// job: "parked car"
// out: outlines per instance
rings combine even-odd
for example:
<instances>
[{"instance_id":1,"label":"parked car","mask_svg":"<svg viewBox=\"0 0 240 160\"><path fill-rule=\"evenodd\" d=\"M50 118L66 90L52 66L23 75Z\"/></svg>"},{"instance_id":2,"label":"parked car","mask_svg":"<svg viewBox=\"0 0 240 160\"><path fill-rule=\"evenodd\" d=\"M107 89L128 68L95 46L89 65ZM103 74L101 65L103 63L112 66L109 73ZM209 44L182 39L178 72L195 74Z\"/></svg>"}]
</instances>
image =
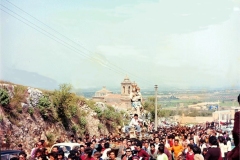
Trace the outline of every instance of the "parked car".
<instances>
[{"instance_id":1,"label":"parked car","mask_svg":"<svg viewBox=\"0 0 240 160\"><path fill-rule=\"evenodd\" d=\"M78 143L57 143L52 146L50 152L54 146L56 146L64 152L64 156L67 157L68 157L69 153L70 155L70 150L72 150L76 148L76 147L80 147L80 144Z\"/></svg>"},{"instance_id":2,"label":"parked car","mask_svg":"<svg viewBox=\"0 0 240 160\"><path fill-rule=\"evenodd\" d=\"M18 150L1 150L0 152L1 156L1 160L9 160L14 157L18 157L18 154L22 151Z\"/></svg>"}]
</instances>

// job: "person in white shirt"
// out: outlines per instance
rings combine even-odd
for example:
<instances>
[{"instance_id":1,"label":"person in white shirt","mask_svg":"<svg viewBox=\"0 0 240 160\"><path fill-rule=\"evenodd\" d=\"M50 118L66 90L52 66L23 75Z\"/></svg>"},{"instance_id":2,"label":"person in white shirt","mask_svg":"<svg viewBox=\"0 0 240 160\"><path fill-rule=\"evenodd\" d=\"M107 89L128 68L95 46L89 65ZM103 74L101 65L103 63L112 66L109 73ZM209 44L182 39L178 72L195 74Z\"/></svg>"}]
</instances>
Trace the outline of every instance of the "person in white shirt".
<instances>
[{"instance_id":1,"label":"person in white shirt","mask_svg":"<svg viewBox=\"0 0 240 160\"><path fill-rule=\"evenodd\" d=\"M157 157L157 160L168 160L168 158L166 154L164 152L164 144L160 144L158 149L159 153Z\"/></svg>"},{"instance_id":2,"label":"person in white shirt","mask_svg":"<svg viewBox=\"0 0 240 160\"><path fill-rule=\"evenodd\" d=\"M104 143L104 147L105 149L102 153L101 159L102 158L103 159L107 159L108 157L107 152L111 150L110 145L109 143Z\"/></svg>"},{"instance_id":3,"label":"person in white shirt","mask_svg":"<svg viewBox=\"0 0 240 160\"><path fill-rule=\"evenodd\" d=\"M204 158L202 154L201 155L201 150L198 146L194 146L196 147L193 147L194 156L194 160L204 160Z\"/></svg>"},{"instance_id":4,"label":"person in white shirt","mask_svg":"<svg viewBox=\"0 0 240 160\"><path fill-rule=\"evenodd\" d=\"M149 155L150 153L150 146L148 141L145 141L143 148Z\"/></svg>"},{"instance_id":5,"label":"person in white shirt","mask_svg":"<svg viewBox=\"0 0 240 160\"><path fill-rule=\"evenodd\" d=\"M225 150L227 149L224 149L228 146L224 145L223 140L224 142L224 137L223 136L219 136L218 139L219 145L219 149L220 147L222 159L224 159L225 155Z\"/></svg>"},{"instance_id":6,"label":"person in white shirt","mask_svg":"<svg viewBox=\"0 0 240 160\"><path fill-rule=\"evenodd\" d=\"M203 151L204 150L202 149L207 148L205 141L205 139L201 139L200 141L200 145L199 146L201 150L202 153Z\"/></svg>"},{"instance_id":7,"label":"person in white shirt","mask_svg":"<svg viewBox=\"0 0 240 160\"><path fill-rule=\"evenodd\" d=\"M134 114L134 116L131 121L129 125L130 126L125 126L125 133L129 134L127 133L129 133L129 129L132 127L136 127L134 128L137 129L138 134L140 134L141 130L139 123L139 122L143 121L142 120L138 118L138 114Z\"/></svg>"},{"instance_id":8,"label":"person in white shirt","mask_svg":"<svg viewBox=\"0 0 240 160\"><path fill-rule=\"evenodd\" d=\"M231 138L230 137L226 137L227 143L227 152L231 151L232 149L231 142Z\"/></svg>"},{"instance_id":9,"label":"person in white shirt","mask_svg":"<svg viewBox=\"0 0 240 160\"><path fill-rule=\"evenodd\" d=\"M159 137L156 137L155 139L155 143L154 144L157 151L160 143L160 141Z\"/></svg>"}]
</instances>

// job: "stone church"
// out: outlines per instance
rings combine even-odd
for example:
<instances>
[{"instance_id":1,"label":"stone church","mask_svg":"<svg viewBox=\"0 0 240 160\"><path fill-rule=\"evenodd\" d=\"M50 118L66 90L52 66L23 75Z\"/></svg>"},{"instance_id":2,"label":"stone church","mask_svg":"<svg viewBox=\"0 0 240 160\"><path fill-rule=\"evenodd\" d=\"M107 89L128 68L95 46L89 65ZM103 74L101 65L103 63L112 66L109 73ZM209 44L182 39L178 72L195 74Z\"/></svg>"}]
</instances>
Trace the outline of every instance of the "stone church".
<instances>
[{"instance_id":1,"label":"stone church","mask_svg":"<svg viewBox=\"0 0 240 160\"><path fill-rule=\"evenodd\" d=\"M121 94L115 94L112 92L108 90L107 90L105 86L100 90L94 93L96 94L91 98L96 102L102 102L108 105L110 105L114 107L122 108L123 109L127 109L131 108L132 104L132 100L133 102L134 98L138 100L140 99L136 97L140 97L141 99L141 95L137 95L137 93L140 94L140 89L135 82L131 82L127 75L121 83Z\"/></svg>"}]
</instances>

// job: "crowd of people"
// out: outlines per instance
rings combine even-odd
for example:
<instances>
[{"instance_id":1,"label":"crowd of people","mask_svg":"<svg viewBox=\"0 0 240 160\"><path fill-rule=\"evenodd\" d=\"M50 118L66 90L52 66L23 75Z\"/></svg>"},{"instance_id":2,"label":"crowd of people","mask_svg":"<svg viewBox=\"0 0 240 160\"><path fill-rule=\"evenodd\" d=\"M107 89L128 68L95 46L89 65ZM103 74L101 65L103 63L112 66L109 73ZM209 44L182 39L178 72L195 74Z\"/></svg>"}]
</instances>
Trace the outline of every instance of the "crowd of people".
<instances>
[{"instance_id":1,"label":"crowd of people","mask_svg":"<svg viewBox=\"0 0 240 160\"><path fill-rule=\"evenodd\" d=\"M62 149L54 146L51 151L45 148L45 140L40 140L37 144L35 148L33 148L29 156L29 159L36 160L107 160L105 159L114 160L180 160L239 160L240 158L239 154L240 150L239 144L240 136L240 111L235 113L233 132L229 133L218 130L212 125L196 125L192 127L182 126L174 126L167 128L161 127L156 131L153 132L150 137L140 140L136 138L129 138L129 135L125 135L110 133L107 135L100 134L100 136L90 135L88 132L83 138L76 138L73 134L69 139L68 143L79 143L79 146L70 151L67 157ZM23 150L19 155L18 160L25 160L27 156ZM136 125L137 115L134 115L134 119L131 121L131 125ZM240 105L240 95L237 99ZM229 137L232 133L233 140ZM140 133L139 127L136 131ZM129 127L125 130L128 131Z\"/></svg>"},{"instance_id":2,"label":"crowd of people","mask_svg":"<svg viewBox=\"0 0 240 160\"><path fill-rule=\"evenodd\" d=\"M231 139L227 133L215 130L211 128L204 128L199 125L197 125L191 128L183 126L179 126L167 128L159 128L159 130L154 132L153 136L149 139L139 140L135 138L121 137L119 134L115 135L111 133L108 135L100 135L100 137L93 136L91 137L87 133L84 138L79 138L75 139L74 136L71 136L69 143L79 143L81 147L76 147L75 149L71 150L69 155L65 158L64 151L57 147L53 147L50 153L45 146L45 142L42 140L38 142L35 148L33 148L29 159L40 160L62 160L66 159L71 160L92 160L111 159L136 160L140 159L151 160L173 160L171 159L180 160L193 160L197 159L202 160L212 160L227 159L227 153L232 150ZM22 157L27 157L24 152L19 154L19 159L24 160Z\"/></svg>"}]
</instances>

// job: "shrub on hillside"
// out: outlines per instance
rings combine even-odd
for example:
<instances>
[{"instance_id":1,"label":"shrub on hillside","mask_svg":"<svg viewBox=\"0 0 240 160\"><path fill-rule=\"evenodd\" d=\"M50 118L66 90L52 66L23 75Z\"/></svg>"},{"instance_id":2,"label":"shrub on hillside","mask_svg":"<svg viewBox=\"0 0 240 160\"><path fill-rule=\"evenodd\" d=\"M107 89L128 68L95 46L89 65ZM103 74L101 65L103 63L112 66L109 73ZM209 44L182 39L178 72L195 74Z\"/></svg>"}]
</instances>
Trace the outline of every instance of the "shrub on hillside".
<instances>
[{"instance_id":1,"label":"shrub on hillside","mask_svg":"<svg viewBox=\"0 0 240 160\"><path fill-rule=\"evenodd\" d=\"M77 125L75 125L77 124L73 125L71 129L74 134L76 134L78 130L79 129Z\"/></svg>"},{"instance_id":2,"label":"shrub on hillside","mask_svg":"<svg viewBox=\"0 0 240 160\"><path fill-rule=\"evenodd\" d=\"M80 117L79 120L79 124L82 130L83 129L84 129L87 123L87 121L85 117Z\"/></svg>"},{"instance_id":3,"label":"shrub on hillside","mask_svg":"<svg viewBox=\"0 0 240 160\"><path fill-rule=\"evenodd\" d=\"M48 97L44 95L41 97L40 98L37 106L40 107L49 108L51 104L50 99L49 101L49 97Z\"/></svg>"},{"instance_id":4,"label":"shrub on hillside","mask_svg":"<svg viewBox=\"0 0 240 160\"><path fill-rule=\"evenodd\" d=\"M32 107L29 107L27 111L31 116L33 116L34 110Z\"/></svg>"},{"instance_id":5,"label":"shrub on hillside","mask_svg":"<svg viewBox=\"0 0 240 160\"><path fill-rule=\"evenodd\" d=\"M70 122L71 114L69 112L69 108L73 103L75 99L75 94L71 93L72 86L68 84L64 84L60 85L60 90L55 90L52 96L53 100L53 104L56 109L58 116L58 117L61 121L66 130L69 130L69 126L71 121Z\"/></svg>"},{"instance_id":6,"label":"shrub on hillside","mask_svg":"<svg viewBox=\"0 0 240 160\"><path fill-rule=\"evenodd\" d=\"M19 111L18 112L18 113L22 113L22 108L21 104L22 102L26 103L26 100L27 88L23 86L21 86L17 85L19 86L14 87L14 93L13 97L10 102L10 105L11 109Z\"/></svg>"},{"instance_id":7,"label":"shrub on hillside","mask_svg":"<svg viewBox=\"0 0 240 160\"><path fill-rule=\"evenodd\" d=\"M9 96L7 91L5 89L1 88L0 89L0 104L3 106L5 106L9 104L10 100L10 96Z\"/></svg>"},{"instance_id":8,"label":"shrub on hillside","mask_svg":"<svg viewBox=\"0 0 240 160\"><path fill-rule=\"evenodd\" d=\"M53 110L55 109L51 108L51 102L48 96L42 95L44 96L40 97L39 101L37 105L37 106L39 109L39 111L42 117L45 121L48 120L55 119L53 115Z\"/></svg>"}]
</instances>

